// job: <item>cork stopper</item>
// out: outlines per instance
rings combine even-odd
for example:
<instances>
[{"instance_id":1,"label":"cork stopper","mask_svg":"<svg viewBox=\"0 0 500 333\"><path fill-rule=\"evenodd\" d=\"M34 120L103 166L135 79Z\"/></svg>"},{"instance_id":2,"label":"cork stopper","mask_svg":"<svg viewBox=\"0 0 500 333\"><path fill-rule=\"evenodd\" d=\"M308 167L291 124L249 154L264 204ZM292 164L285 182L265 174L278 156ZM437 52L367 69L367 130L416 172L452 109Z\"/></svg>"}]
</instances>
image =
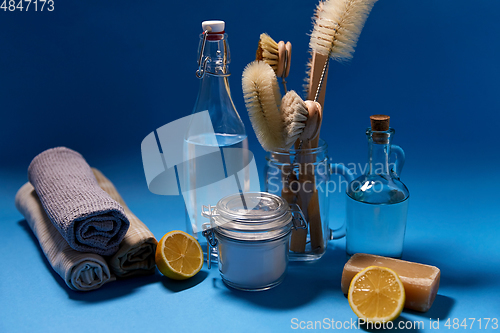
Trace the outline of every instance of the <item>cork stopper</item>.
<instances>
[{"instance_id":1,"label":"cork stopper","mask_svg":"<svg viewBox=\"0 0 500 333\"><path fill-rule=\"evenodd\" d=\"M389 128L390 116L384 115L371 115L370 118L372 131L385 131L389 130Z\"/></svg>"},{"instance_id":2,"label":"cork stopper","mask_svg":"<svg viewBox=\"0 0 500 333\"><path fill-rule=\"evenodd\" d=\"M385 144L389 143L389 135L386 133L375 133L378 132L384 132L389 130L390 117L386 115L372 115L370 117L372 133L372 138L374 143L381 144Z\"/></svg>"}]
</instances>

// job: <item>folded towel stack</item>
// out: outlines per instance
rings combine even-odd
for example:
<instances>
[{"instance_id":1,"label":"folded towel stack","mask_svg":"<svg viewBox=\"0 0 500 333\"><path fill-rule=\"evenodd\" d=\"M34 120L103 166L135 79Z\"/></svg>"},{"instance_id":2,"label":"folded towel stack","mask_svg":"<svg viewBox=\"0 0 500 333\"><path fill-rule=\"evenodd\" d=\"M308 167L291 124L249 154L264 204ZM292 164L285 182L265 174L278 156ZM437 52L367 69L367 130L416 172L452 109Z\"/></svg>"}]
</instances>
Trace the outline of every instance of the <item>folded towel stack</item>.
<instances>
[{"instance_id":1,"label":"folded towel stack","mask_svg":"<svg viewBox=\"0 0 500 333\"><path fill-rule=\"evenodd\" d=\"M35 157L28 168L28 181L33 185L44 208L49 218L64 238L73 249L83 252L90 252L105 255L111 255L117 252L120 243L128 230L129 222L122 207L100 188L90 167L80 154L70 149L63 147L59 147L44 151Z\"/></svg>"},{"instance_id":2,"label":"folded towel stack","mask_svg":"<svg viewBox=\"0 0 500 333\"><path fill-rule=\"evenodd\" d=\"M98 169L91 169L81 155L69 149L61 147L48 150L37 156L29 166L29 178L35 185L28 183L21 187L16 196L16 206L26 219L33 232L39 241L42 250L53 268L64 280L71 289L83 291L97 289L107 282L114 281L117 277L121 278L154 273L155 269L154 257L157 241L149 229L131 212L111 182ZM106 259L101 255L110 255Z\"/></svg>"}]
</instances>

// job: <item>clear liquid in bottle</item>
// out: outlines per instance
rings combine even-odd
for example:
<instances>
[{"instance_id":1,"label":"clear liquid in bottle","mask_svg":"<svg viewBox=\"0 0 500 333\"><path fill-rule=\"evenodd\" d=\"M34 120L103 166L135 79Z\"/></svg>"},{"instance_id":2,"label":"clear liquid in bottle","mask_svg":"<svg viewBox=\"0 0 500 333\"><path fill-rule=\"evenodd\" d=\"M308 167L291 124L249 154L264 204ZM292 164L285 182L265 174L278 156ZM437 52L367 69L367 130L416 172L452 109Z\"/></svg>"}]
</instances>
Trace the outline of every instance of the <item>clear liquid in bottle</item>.
<instances>
[{"instance_id":1,"label":"clear liquid in bottle","mask_svg":"<svg viewBox=\"0 0 500 333\"><path fill-rule=\"evenodd\" d=\"M248 140L246 135L217 134L213 135L198 135L185 140L185 152L188 158L185 173L187 182L192 190L185 196L186 206L186 217L189 231L198 239L204 251L206 250L206 239L201 234L203 224L209 221L201 215L203 205L215 206L221 198L239 192L248 192L250 188L250 178L248 166L249 162ZM204 154L208 150L212 152L206 161L201 158L193 158ZM218 148L219 154L213 153L214 148Z\"/></svg>"}]
</instances>

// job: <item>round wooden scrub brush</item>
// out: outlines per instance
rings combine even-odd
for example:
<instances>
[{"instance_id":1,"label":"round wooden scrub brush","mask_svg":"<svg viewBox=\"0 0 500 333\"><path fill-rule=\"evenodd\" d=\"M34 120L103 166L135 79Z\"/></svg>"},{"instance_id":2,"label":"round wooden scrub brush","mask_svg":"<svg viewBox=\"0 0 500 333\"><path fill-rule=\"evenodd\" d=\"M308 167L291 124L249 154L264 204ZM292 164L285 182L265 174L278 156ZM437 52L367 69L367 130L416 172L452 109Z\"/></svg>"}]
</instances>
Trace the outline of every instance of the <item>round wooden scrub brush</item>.
<instances>
[{"instance_id":1,"label":"round wooden scrub brush","mask_svg":"<svg viewBox=\"0 0 500 333\"><path fill-rule=\"evenodd\" d=\"M271 66L262 61L255 61L247 65L243 73L242 80L242 84L245 102L253 128L259 141L264 149L268 151L273 151L289 148L300 135L307 120L308 111L304 103L296 93L291 91L285 95L282 101L275 73Z\"/></svg>"},{"instance_id":2,"label":"round wooden scrub brush","mask_svg":"<svg viewBox=\"0 0 500 333\"><path fill-rule=\"evenodd\" d=\"M276 42L266 33L261 33L258 48L256 54L256 60L262 60L271 66L278 77L281 77L285 92L287 91L285 78L289 75L291 59L292 46L290 42L286 43L282 41Z\"/></svg>"},{"instance_id":3,"label":"round wooden scrub brush","mask_svg":"<svg viewBox=\"0 0 500 333\"><path fill-rule=\"evenodd\" d=\"M307 105L299 96L295 91L291 90L285 94L281 102L280 108L285 129L285 141L284 148L288 150L303 133L309 114Z\"/></svg>"}]
</instances>

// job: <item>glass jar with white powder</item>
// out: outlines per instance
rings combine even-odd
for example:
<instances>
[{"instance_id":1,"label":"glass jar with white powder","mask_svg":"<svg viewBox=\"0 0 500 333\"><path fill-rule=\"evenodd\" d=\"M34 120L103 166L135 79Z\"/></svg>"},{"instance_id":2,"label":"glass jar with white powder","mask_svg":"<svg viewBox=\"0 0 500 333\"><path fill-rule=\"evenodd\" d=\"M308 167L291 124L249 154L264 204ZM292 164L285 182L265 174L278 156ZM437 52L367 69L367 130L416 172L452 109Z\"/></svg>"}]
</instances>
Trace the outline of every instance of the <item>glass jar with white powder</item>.
<instances>
[{"instance_id":1,"label":"glass jar with white powder","mask_svg":"<svg viewBox=\"0 0 500 333\"><path fill-rule=\"evenodd\" d=\"M282 282L285 276L288 263L289 241L292 228L305 228L305 223L299 208L295 206L289 206L287 202L279 196L268 193L258 192L254 193L235 194L222 198L215 207L203 206L203 216L210 218L210 223L204 223L204 234L208 241L209 253L207 257L209 261L211 249L217 247L219 259L218 265L222 280L228 285L239 290L256 291L269 289L276 286Z\"/></svg>"}]
</instances>

